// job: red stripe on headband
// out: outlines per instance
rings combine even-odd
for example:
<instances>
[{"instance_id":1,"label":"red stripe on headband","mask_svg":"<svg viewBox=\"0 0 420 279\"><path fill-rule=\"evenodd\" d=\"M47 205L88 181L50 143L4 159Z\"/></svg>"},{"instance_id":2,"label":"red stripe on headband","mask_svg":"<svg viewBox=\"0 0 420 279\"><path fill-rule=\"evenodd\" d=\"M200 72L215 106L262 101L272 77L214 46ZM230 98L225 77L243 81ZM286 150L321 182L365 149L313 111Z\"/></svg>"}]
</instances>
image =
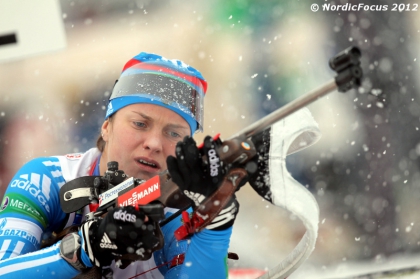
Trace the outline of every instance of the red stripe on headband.
<instances>
[{"instance_id":1,"label":"red stripe on headband","mask_svg":"<svg viewBox=\"0 0 420 279\"><path fill-rule=\"evenodd\" d=\"M207 82L198 78L198 77L186 74L183 73L162 65L146 63L135 59L131 59L131 60L127 62L123 69L123 73L127 68L143 69L166 73L176 76L190 82L198 87L203 87L203 93L205 94L207 90ZM199 83L197 81L198 79Z\"/></svg>"},{"instance_id":2,"label":"red stripe on headband","mask_svg":"<svg viewBox=\"0 0 420 279\"><path fill-rule=\"evenodd\" d=\"M141 63L140 61L135 59L132 59L128 61L125 65L122 71L123 72L128 68L129 68L136 64Z\"/></svg>"}]
</instances>

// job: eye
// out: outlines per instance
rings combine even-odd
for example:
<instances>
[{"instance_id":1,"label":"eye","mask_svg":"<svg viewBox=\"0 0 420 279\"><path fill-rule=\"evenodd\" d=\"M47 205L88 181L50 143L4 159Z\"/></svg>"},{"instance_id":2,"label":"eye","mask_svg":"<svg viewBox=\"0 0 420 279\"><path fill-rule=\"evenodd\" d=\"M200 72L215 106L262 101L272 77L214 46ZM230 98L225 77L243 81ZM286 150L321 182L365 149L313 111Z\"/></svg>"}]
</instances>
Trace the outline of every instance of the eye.
<instances>
[{"instance_id":1,"label":"eye","mask_svg":"<svg viewBox=\"0 0 420 279\"><path fill-rule=\"evenodd\" d=\"M174 131L169 131L168 133L171 137L176 138L181 138L181 135L178 133Z\"/></svg>"},{"instance_id":2,"label":"eye","mask_svg":"<svg viewBox=\"0 0 420 279\"><path fill-rule=\"evenodd\" d=\"M142 122L133 122L136 127L142 128L146 127L146 124Z\"/></svg>"}]
</instances>

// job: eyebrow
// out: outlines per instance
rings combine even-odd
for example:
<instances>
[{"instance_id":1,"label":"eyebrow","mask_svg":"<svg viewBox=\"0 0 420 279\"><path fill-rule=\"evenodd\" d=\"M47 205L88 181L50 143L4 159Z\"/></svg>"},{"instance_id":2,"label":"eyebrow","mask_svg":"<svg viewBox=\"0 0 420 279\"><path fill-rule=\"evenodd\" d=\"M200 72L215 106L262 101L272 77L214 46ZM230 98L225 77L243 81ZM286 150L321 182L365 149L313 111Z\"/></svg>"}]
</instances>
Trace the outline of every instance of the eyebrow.
<instances>
[{"instance_id":1,"label":"eyebrow","mask_svg":"<svg viewBox=\"0 0 420 279\"><path fill-rule=\"evenodd\" d=\"M167 127L175 129L181 129L190 130L189 126L186 126L177 124L169 123L167 126ZM153 121L153 120L154 119L149 116L140 112L134 111L132 111L132 112L137 114L146 119L146 120Z\"/></svg>"},{"instance_id":2,"label":"eyebrow","mask_svg":"<svg viewBox=\"0 0 420 279\"><path fill-rule=\"evenodd\" d=\"M152 118L142 113L136 111L132 111L132 112L141 116L147 120L154 120Z\"/></svg>"}]
</instances>

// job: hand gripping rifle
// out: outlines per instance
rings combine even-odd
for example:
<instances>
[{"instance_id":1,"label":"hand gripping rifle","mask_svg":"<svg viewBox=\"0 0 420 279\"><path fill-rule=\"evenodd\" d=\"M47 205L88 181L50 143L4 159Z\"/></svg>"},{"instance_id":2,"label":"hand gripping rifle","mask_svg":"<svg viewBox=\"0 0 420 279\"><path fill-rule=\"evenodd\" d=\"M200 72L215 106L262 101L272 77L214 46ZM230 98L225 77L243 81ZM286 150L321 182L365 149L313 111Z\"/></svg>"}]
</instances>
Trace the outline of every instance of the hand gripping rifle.
<instances>
[{"instance_id":1,"label":"hand gripping rifle","mask_svg":"<svg viewBox=\"0 0 420 279\"><path fill-rule=\"evenodd\" d=\"M281 120L325 95L336 90L343 93L360 86L363 74L360 65L361 51L356 47L349 47L329 60L329 67L337 73L335 78L322 86L298 98L250 125L227 140L221 141L217 135L215 139L218 144L220 157L226 164L235 165L229 171L218 190L195 209L191 219L175 232L177 239L182 239L189 235L201 230L216 217L238 187L239 182L247 175L245 168L246 163L257 154L254 144L249 138L262 132ZM104 176L88 176L77 178L63 185L60 191L60 203L64 212L71 213L76 211L91 203L97 203L100 207L87 218L101 215L113 207L132 205L145 211L156 220L163 219L163 207L179 208L180 212L191 205L190 201L172 181L169 172L165 171L158 175L146 181L126 176L122 170L118 170L118 163L109 161L107 170ZM270 270L262 278L284 278L293 272L312 252L316 238L318 216L316 216L316 225L312 225L312 236L306 237L312 240L301 242L298 246L306 246L298 248L305 250L301 254L297 253L285 260L277 267ZM278 202L271 200L274 205L283 206ZM170 220L162 220L160 225L166 224ZM291 147L286 155L295 152Z\"/></svg>"}]
</instances>

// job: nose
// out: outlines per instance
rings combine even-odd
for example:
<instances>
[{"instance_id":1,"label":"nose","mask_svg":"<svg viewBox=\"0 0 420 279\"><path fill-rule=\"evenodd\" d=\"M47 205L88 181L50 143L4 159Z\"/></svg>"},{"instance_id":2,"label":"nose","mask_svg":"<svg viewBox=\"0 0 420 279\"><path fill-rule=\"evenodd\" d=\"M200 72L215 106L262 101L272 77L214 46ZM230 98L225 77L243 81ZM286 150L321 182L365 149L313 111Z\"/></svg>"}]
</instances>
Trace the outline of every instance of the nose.
<instances>
[{"instance_id":1,"label":"nose","mask_svg":"<svg viewBox=\"0 0 420 279\"><path fill-rule=\"evenodd\" d=\"M162 139L162 135L160 132L151 130L153 131L149 131L149 132L145 138L143 144L143 148L152 152L153 153L157 153L161 152L163 148L162 143L163 143Z\"/></svg>"}]
</instances>

